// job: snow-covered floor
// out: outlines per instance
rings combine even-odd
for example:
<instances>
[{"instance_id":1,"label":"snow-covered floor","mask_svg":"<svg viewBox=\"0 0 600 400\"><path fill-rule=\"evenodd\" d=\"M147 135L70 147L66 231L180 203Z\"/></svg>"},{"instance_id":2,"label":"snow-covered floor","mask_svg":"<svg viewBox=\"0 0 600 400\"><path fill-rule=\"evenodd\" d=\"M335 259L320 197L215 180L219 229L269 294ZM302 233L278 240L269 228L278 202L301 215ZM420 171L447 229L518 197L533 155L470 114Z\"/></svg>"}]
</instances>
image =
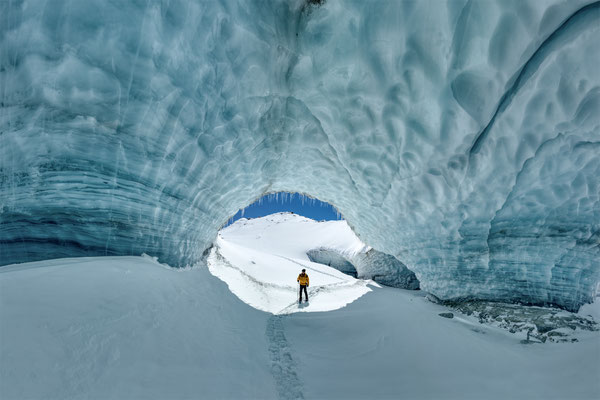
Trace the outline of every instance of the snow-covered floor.
<instances>
[{"instance_id":1,"label":"snow-covered floor","mask_svg":"<svg viewBox=\"0 0 600 400\"><path fill-rule=\"evenodd\" d=\"M255 310L230 293L226 285L202 266L188 270L174 270L142 257L105 257L56 260L0 267L0 396L3 400L31 398L160 399L209 398L301 398L350 399L354 398L517 399L543 398L566 399L600 399L600 333L584 332L577 343L521 345L519 337L498 328L485 326L466 318L445 319L437 315L446 308L426 301L420 292L378 287L345 307L335 311L276 315Z\"/></svg>"}]
</instances>

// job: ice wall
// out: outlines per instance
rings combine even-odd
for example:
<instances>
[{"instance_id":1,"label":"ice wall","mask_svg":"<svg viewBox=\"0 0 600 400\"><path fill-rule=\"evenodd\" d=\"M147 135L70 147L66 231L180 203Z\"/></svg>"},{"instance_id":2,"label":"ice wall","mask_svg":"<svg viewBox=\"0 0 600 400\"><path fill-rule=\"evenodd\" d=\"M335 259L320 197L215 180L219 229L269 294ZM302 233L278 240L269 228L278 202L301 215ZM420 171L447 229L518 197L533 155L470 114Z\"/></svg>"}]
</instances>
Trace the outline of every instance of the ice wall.
<instances>
[{"instance_id":1,"label":"ice wall","mask_svg":"<svg viewBox=\"0 0 600 400\"><path fill-rule=\"evenodd\" d=\"M366 251L350 255L341 253L338 250L325 248L310 249L306 254L311 261L327 265L332 267L344 273L360 279L371 279L383 285L410 290L415 290L420 288L419 282L414 273L407 268L404 264L391 255L383 253L371 248Z\"/></svg>"},{"instance_id":2,"label":"ice wall","mask_svg":"<svg viewBox=\"0 0 600 400\"><path fill-rule=\"evenodd\" d=\"M410 290L416 290L420 288L420 284L413 271L410 271L404 264L394 257L371 248L369 251L357 254L352 257L352 262L356 267L359 277L366 279L371 279L383 285Z\"/></svg>"},{"instance_id":3,"label":"ice wall","mask_svg":"<svg viewBox=\"0 0 600 400\"><path fill-rule=\"evenodd\" d=\"M176 266L198 261L222 224L237 210L269 191L295 191L313 195L336 206L365 243L395 256L417 274L423 288L442 298L474 297L559 305L572 309L592 299L600 274L600 73L600 2L574 1L329 1L318 7L299 1L171 1L167 2L45 1L0 1L0 264L66 256L148 253Z\"/></svg>"},{"instance_id":4,"label":"ice wall","mask_svg":"<svg viewBox=\"0 0 600 400\"><path fill-rule=\"evenodd\" d=\"M357 268L341 254L337 251L325 248L310 249L306 254L310 261L326 265L336 269L355 278L358 278Z\"/></svg>"}]
</instances>

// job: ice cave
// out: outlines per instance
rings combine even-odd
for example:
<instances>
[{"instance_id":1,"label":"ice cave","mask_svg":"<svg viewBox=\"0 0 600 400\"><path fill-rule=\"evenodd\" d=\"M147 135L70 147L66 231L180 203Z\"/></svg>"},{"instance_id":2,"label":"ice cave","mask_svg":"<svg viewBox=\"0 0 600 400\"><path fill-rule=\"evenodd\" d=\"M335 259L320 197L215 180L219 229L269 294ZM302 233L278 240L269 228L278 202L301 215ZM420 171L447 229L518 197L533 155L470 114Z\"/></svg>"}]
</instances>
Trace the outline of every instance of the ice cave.
<instances>
[{"instance_id":1,"label":"ice cave","mask_svg":"<svg viewBox=\"0 0 600 400\"><path fill-rule=\"evenodd\" d=\"M0 73L1 90L0 145L1 199L0 264L73 256L148 254L177 267L199 262L222 224L237 210L268 192L291 191L315 196L336 206L362 241L401 260L417 274L423 288L442 298L504 299L536 304L554 304L574 311L594 298L600 279L600 73L600 3L584 1L511 2L452 1L432 7L428 2L305 2L189 1L108 3L100 1L2 1Z\"/></svg>"},{"instance_id":2,"label":"ice cave","mask_svg":"<svg viewBox=\"0 0 600 400\"><path fill-rule=\"evenodd\" d=\"M44 260L65 259L70 266L79 257L130 257L132 269L151 263L157 278L139 279L181 311L200 303L174 301L166 292L171 284L181 286L177 293L190 293L202 286L209 297L222 292L205 271L161 277L163 264L189 272L189 267L206 263L219 231L236 212L269 192L303 193L334 205L358 239L386 258L378 264L367 259L372 275L391 283L389 261L394 259L414 274L413 284L440 301L477 300L554 307L574 313L595 300L600 287L600 1L580 0L471 0L377 1L347 0L198 1L0 0L0 311L3 340L34 335L40 327L65 322L56 332L81 337L81 352L69 352L63 382L78 377L68 390L45 386L48 397L79 398L100 379L86 353L109 349L113 336L102 337L87 324L68 326L69 319L29 321L20 317L37 298L15 301ZM263 359L280 360L292 346L281 337L284 324L297 324L291 337L304 330L301 320L273 319L267 321L268 352L240 364L223 357L221 367L275 375L272 393L244 392L250 397L301 398L303 393L293 367L263 369ZM127 316L148 316L148 327L167 326L175 316L152 314L168 307L142 291L130 291L130 267L104 267L96 282L107 282L115 293L82 284L64 291L78 298L84 290L89 296L131 293ZM2 360L14 368L59 368L51 362L27 366L16 343L0 340ZM42 376L0 368L3 383L12 382L6 398L39 396L14 377ZM70 275L50 260L57 275L45 284L85 278L96 262L89 258ZM258 374L210 393L206 397L236 397ZM364 296L356 307L373 310L408 306ZM126 386L105 385L98 398L122 397ZM172 376L185 380L187 356L184 351ZM122 347L100 357L108 366L128 351ZM236 317L220 320L215 316L210 322L223 331ZM394 340L372 334L376 350ZM168 376L153 396L169 396ZM252 319L246 329L264 334L264 325ZM215 305L241 311L234 298ZM193 334L180 330L170 333L186 342ZM205 321L184 318L199 331ZM90 300L67 306L74 314ZM338 256L316 251L316 261ZM140 391L161 380L141 380ZM597 383L586 388L595 398L600 392ZM599 364L597 359L587 371L594 377ZM390 299L405 296L381 289ZM53 343L57 336L50 334L41 343ZM396 397L398 393L382 391L380 397ZM570 357L590 355L577 350ZM314 391L315 398L332 393ZM128 368L113 373L127 376ZM131 338L131 346L145 345Z\"/></svg>"}]
</instances>

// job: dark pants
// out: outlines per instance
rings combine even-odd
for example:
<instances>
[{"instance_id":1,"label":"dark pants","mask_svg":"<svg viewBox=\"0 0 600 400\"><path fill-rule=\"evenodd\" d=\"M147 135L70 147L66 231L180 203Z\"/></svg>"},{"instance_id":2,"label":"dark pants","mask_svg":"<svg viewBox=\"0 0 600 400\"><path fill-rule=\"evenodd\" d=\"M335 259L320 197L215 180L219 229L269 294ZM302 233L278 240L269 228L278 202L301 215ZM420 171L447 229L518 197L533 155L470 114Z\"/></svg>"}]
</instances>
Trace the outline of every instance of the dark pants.
<instances>
[{"instance_id":1,"label":"dark pants","mask_svg":"<svg viewBox=\"0 0 600 400\"><path fill-rule=\"evenodd\" d=\"M305 301L308 301L307 286L308 285L300 285L299 296L299 301L303 300L302 299L302 293L304 290L305 297Z\"/></svg>"}]
</instances>

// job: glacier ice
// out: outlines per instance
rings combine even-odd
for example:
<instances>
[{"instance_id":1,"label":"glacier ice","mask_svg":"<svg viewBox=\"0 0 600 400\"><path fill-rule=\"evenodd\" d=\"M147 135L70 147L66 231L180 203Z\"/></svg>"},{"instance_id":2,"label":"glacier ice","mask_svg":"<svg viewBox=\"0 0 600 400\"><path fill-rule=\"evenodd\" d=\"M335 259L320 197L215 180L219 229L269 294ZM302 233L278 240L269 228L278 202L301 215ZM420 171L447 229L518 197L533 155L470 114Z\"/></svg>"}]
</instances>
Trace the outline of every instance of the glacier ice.
<instances>
[{"instance_id":1,"label":"glacier ice","mask_svg":"<svg viewBox=\"0 0 600 400\"><path fill-rule=\"evenodd\" d=\"M334 249L324 248L310 249L306 254L310 261L327 265L332 267L346 274L363 279L371 279L378 283L388 286L412 290L420 289L419 282L414 273L407 268L404 264L391 255L383 253L371 248L367 248L366 251L359 252L351 255L347 255Z\"/></svg>"},{"instance_id":2,"label":"glacier ice","mask_svg":"<svg viewBox=\"0 0 600 400\"><path fill-rule=\"evenodd\" d=\"M329 1L318 7L301 1L252 2L231 0L215 1L124 2L31 0L0 3L0 264L68 256L149 254L173 265L187 265L200 259L227 218L263 194L280 191L305 193L335 205L364 242L399 259L416 273L422 288L444 299L473 298L559 305L572 310L593 299L600 277L600 55L600 1L399 1L395 2Z\"/></svg>"},{"instance_id":3,"label":"glacier ice","mask_svg":"<svg viewBox=\"0 0 600 400\"><path fill-rule=\"evenodd\" d=\"M323 264L331 267L355 278L359 277L356 267L342 255L338 252L327 248L318 248L314 249L311 249L305 253L311 262Z\"/></svg>"},{"instance_id":4,"label":"glacier ice","mask_svg":"<svg viewBox=\"0 0 600 400\"><path fill-rule=\"evenodd\" d=\"M360 276L371 279L383 285L412 290L420 289L420 284L413 271L409 270L405 265L394 257L371 248L368 252L356 254L352 259L353 263L355 264Z\"/></svg>"}]
</instances>

